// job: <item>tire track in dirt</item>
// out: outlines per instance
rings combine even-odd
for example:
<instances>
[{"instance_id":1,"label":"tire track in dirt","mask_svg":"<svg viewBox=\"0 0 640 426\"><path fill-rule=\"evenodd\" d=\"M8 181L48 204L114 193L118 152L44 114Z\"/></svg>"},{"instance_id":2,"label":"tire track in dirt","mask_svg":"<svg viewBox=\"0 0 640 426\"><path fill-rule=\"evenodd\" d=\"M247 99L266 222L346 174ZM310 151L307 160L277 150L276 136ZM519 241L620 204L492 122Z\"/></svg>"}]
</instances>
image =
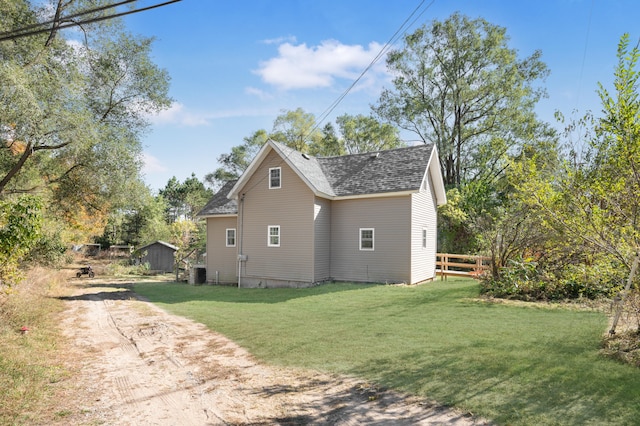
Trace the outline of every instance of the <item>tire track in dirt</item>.
<instances>
[{"instance_id":1,"label":"tire track in dirt","mask_svg":"<svg viewBox=\"0 0 640 426\"><path fill-rule=\"evenodd\" d=\"M75 424L144 425L307 425L475 425L487 423L419 399L379 389L357 380L310 371L269 367L257 363L249 353L224 337L208 330L205 326L183 318L171 315L149 303L139 300L123 285L93 280L90 286L75 284L73 297L67 298L68 308L64 326L74 350L84 354L78 362L79 370L75 377L82 392L86 395L77 413L64 421Z\"/></svg>"}]
</instances>

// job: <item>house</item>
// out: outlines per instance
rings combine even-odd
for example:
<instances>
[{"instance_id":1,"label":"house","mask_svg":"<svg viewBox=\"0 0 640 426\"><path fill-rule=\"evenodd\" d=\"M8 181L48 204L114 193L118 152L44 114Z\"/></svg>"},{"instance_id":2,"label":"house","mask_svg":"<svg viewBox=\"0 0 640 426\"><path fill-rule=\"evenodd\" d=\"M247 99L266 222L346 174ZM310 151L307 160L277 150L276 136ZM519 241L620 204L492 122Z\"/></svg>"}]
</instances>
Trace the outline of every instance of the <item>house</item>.
<instances>
[{"instance_id":1,"label":"house","mask_svg":"<svg viewBox=\"0 0 640 426\"><path fill-rule=\"evenodd\" d=\"M137 249L137 253L139 253L139 259L141 263L148 263L150 270L166 272L172 272L174 269L174 259L175 253L179 248L163 241L156 241L156 242L146 245Z\"/></svg>"},{"instance_id":2,"label":"house","mask_svg":"<svg viewBox=\"0 0 640 426\"><path fill-rule=\"evenodd\" d=\"M274 141L267 141L239 180L228 182L198 214L207 220L207 250L206 275L209 282L232 283L242 287L304 287L328 281L416 283L434 279L436 266L437 206L447 201L435 145L423 145L369 153L326 158L309 156Z\"/></svg>"}]
</instances>

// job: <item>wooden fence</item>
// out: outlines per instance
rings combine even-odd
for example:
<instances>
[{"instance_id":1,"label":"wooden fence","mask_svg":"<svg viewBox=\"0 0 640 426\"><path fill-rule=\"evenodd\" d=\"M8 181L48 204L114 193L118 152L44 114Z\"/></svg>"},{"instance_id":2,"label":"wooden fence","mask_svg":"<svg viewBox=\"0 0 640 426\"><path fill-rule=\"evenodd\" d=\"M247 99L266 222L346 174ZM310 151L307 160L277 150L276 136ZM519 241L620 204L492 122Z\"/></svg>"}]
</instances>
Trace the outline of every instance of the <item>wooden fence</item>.
<instances>
[{"instance_id":1,"label":"wooden fence","mask_svg":"<svg viewBox=\"0 0 640 426\"><path fill-rule=\"evenodd\" d=\"M469 276L476 277L486 270L490 269L490 262L491 258L486 256L472 255L447 254L441 253L437 253L436 264L436 273L443 279L450 275L455 276Z\"/></svg>"}]
</instances>

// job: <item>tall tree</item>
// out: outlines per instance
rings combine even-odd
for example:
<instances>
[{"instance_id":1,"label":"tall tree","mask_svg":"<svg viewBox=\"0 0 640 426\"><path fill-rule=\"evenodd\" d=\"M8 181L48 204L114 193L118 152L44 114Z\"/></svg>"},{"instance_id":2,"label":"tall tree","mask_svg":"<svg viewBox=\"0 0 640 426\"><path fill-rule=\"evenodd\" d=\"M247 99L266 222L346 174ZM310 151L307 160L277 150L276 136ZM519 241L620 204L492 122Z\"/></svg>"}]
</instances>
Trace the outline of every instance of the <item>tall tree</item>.
<instances>
[{"instance_id":1,"label":"tall tree","mask_svg":"<svg viewBox=\"0 0 640 426\"><path fill-rule=\"evenodd\" d=\"M399 132L397 128L387 123L382 123L370 116L358 115L354 116L347 114L343 114L336 119L342 137L343 145L350 154L376 151L395 148L404 146L404 142L399 137Z\"/></svg>"},{"instance_id":2,"label":"tall tree","mask_svg":"<svg viewBox=\"0 0 640 426\"><path fill-rule=\"evenodd\" d=\"M217 191L226 181L236 179L244 172L251 162L253 158L262 146L269 138L269 136L266 130L261 129L255 132L250 136L244 138L242 145L232 147L231 152L222 154L218 157L218 162L221 166L213 172L207 174L204 180L213 190Z\"/></svg>"},{"instance_id":3,"label":"tall tree","mask_svg":"<svg viewBox=\"0 0 640 426\"><path fill-rule=\"evenodd\" d=\"M275 119L270 138L277 142L282 143L301 152L308 152L310 146L318 143L323 137L322 132L316 128L316 123L315 116L310 113L306 113L301 107L295 110L284 111Z\"/></svg>"},{"instance_id":4,"label":"tall tree","mask_svg":"<svg viewBox=\"0 0 640 426\"><path fill-rule=\"evenodd\" d=\"M124 190L131 181L140 179L141 153L140 135L147 129L147 113L159 111L169 105L167 73L156 66L150 59L151 39L135 37L125 31L117 19L82 25L80 33L57 29L61 23L69 21L67 17L77 12L95 8L97 2L89 0L34 2L16 0L0 3L0 27L7 30L38 24L39 20L53 19L50 32L0 42L0 184L0 195L49 190L60 209L72 211L78 206L97 211L127 199ZM102 16L103 10L84 15L87 19Z\"/></svg>"},{"instance_id":5,"label":"tall tree","mask_svg":"<svg viewBox=\"0 0 640 426\"><path fill-rule=\"evenodd\" d=\"M530 172L521 179L519 188L530 202L537 205L550 221L573 239L596 250L613 256L620 262L630 267L633 256L640 247L640 99L638 94L639 72L637 68L640 52L639 47L629 48L629 35L624 35L620 41L617 53L618 59L612 93L600 83L599 92L603 108L603 117L587 117L582 123L591 126L582 144L584 151L578 152L572 150L566 153L563 165L555 180L538 179L535 167L530 167Z\"/></svg>"},{"instance_id":6,"label":"tall tree","mask_svg":"<svg viewBox=\"0 0 640 426\"><path fill-rule=\"evenodd\" d=\"M193 174L183 182L179 182L174 176L170 179L165 187L159 191L159 195L164 199L167 204L167 223L173 223L180 219L194 220L198 212L209 200L213 195L213 191L206 188L204 184Z\"/></svg>"},{"instance_id":7,"label":"tall tree","mask_svg":"<svg viewBox=\"0 0 640 426\"><path fill-rule=\"evenodd\" d=\"M309 154L316 156L338 156L346 154L343 141L338 136L332 123L328 122L322 129L322 138L312 143L309 147Z\"/></svg>"},{"instance_id":8,"label":"tall tree","mask_svg":"<svg viewBox=\"0 0 640 426\"><path fill-rule=\"evenodd\" d=\"M373 117L368 117L361 115L353 116L345 114L336 120L340 129L339 135L331 122L327 122L322 129L317 129L314 115L299 108L292 111L283 111L275 120L271 134L263 129L256 131L250 136L244 138L243 144L233 147L230 153L219 155L218 160L221 166L213 172L206 175L205 180L208 185L215 189L220 188L225 181L239 178L249 165L261 147L270 139L284 144L296 150L316 156L337 156L353 153L387 149L403 146L403 142L398 138L398 130L390 124L380 122Z\"/></svg>"},{"instance_id":9,"label":"tall tree","mask_svg":"<svg viewBox=\"0 0 640 426\"><path fill-rule=\"evenodd\" d=\"M508 37L504 28L489 23L482 19L471 19L456 13L443 22L435 21L429 26L423 26L405 37L403 48L389 53L386 64L394 76L393 88L384 90L374 111L378 116L414 133L426 143L436 143L439 153L443 176L447 185L459 185L463 182L498 173L505 165L505 153L524 140L533 142L540 127L533 111L534 105L545 92L535 85L538 80L545 78L548 72L539 51L523 59L519 59L515 50L508 47Z\"/></svg>"}]
</instances>

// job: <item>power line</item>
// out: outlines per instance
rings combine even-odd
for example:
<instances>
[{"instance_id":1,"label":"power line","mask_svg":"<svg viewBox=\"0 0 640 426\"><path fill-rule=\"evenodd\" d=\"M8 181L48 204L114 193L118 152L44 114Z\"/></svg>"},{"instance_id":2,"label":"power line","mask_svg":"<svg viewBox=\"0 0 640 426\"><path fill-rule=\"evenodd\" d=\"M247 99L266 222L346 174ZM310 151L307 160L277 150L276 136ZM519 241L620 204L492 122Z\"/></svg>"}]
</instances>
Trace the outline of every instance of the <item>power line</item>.
<instances>
[{"instance_id":1,"label":"power line","mask_svg":"<svg viewBox=\"0 0 640 426\"><path fill-rule=\"evenodd\" d=\"M381 49L378 53L362 72L342 94L324 111L320 115L314 127L309 132L309 133L318 128L321 123L327 118L365 75L383 56L391 47L394 42L399 38L399 34L409 27L413 25L433 4L436 0L432 0L426 8L416 16L416 17L408 26L407 24L427 0L422 0L421 2L412 12Z\"/></svg>"},{"instance_id":2,"label":"power line","mask_svg":"<svg viewBox=\"0 0 640 426\"><path fill-rule=\"evenodd\" d=\"M584 47L581 65L579 74L578 85L578 91L576 99L576 109L579 108L580 97L582 89L583 74L585 66L588 49L592 18L595 0L592 0L591 5L589 10L589 14L587 24Z\"/></svg>"},{"instance_id":3,"label":"power line","mask_svg":"<svg viewBox=\"0 0 640 426\"><path fill-rule=\"evenodd\" d=\"M53 29L58 30L80 25L93 23L111 19L141 12L146 11L182 1L183 0L172 0L146 7L99 17L88 19L81 21L60 25L54 28L47 28L34 30L25 32L20 32L24 29L14 30L8 35L0 36L0 41L14 40L18 38L36 35L42 33L49 32ZM81 13L71 16L80 16L100 10L95 10ZM70 18L68 17L63 17L56 21L60 22L64 22ZM102 10L117 6L116 5L112 5L103 7ZM123 4L130 2L131 0L120 3Z\"/></svg>"},{"instance_id":4,"label":"power line","mask_svg":"<svg viewBox=\"0 0 640 426\"><path fill-rule=\"evenodd\" d=\"M33 24L17 29L0 33L0 37L5 37L14 35L18 36L25 31L35 28L41 27L47 25L54 24L57 22L64 22L69 21L77 17L93 13L102 11L107 9L114 8L137 0L126 0L119 3L104 6L87 10L63 17ZM47 31L50 29L52 28L48 28Z\"/></svg>"},{"instance_id":5,"label":"power line","mask_svg":"<svg viewBox=\"0 0 640 426\"><path fill-rule=\"evenodd\" d=\"M427 0L422 0L418 6L413 11L385 44L369 64L351 84L320 116L314 125L305 136L306 137L319 127L319 126L340 103L363 77L384 54L390 49L392 44L396 41L401 33L405 34L406 30L414 24L435 2L435 0L431 0L427 7L423 10L407 25L411 19L420 9ZM243 191L243 195L264 181L267 177L263 177L259 179L250 187ZM295 150L295 149L279 161L277 165L284 163Z\"/></svg>"}]
</instances>

